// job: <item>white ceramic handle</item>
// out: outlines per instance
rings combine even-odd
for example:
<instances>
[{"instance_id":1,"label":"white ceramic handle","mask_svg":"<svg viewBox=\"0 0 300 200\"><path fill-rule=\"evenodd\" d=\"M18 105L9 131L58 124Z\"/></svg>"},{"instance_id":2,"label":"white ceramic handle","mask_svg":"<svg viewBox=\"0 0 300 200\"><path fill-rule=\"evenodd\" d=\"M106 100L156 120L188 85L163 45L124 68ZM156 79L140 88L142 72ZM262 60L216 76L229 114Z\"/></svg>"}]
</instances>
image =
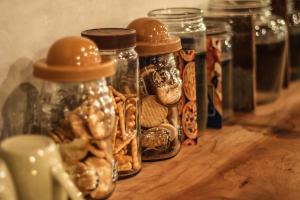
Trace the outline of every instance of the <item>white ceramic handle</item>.
<instances>
[{"instance_id":1,"label":"white ceramic handle","mask_svg":"<svg viewBox=\"0 0 300 200\"><path fill-rule=\"evenodd\" d=\"M14 184L9 171L5 163L5 162L0 159L0 196L0 200L17 200L17 197Z\"/></svg>"},{"instance_id":2,"label":"white ceramic handle","mask_svg":"<svg viewBox=\"0 0 300 200\"><path fill-rule=\"evenodd\" d=\"M62 165L60 164L56 165L51 168L51 171L54 177L64 188L69 196L73 200L84 200L84 199L81 192L78 189L72 181L68 174L65 171Z\"/></svg>"}]
</instances>

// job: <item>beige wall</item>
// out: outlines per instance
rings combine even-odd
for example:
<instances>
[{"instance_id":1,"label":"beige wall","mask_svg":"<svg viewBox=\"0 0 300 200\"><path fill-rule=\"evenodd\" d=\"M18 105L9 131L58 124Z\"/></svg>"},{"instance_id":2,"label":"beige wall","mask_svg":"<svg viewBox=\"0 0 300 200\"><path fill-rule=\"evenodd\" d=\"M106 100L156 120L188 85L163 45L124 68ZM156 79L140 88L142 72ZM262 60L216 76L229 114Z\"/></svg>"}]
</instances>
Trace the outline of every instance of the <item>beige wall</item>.
<instances>
[{"instance_id":1,"label":"beige wall","mask_svg":"<svg viewBox=\"0 0 300 200\"><path fill-rule=\"evenodd\" d=\"M125 26L133 19L141 16L145 16L148 11L155 8L183 6L188 7L205 7L205 0L47 0L0 0L0 10L1 14L0 21L0 71L0 108L2 112L2 116L11 115L10 118L14 118L14 112L23 112L23 104L27 97L25 93L21 95L16 94L8 99L14 90L20 91L19 87L20 83L30 80L32 62L37 59L44 56L49 45L55 40L61 37L69 35L79 35L81 30L98 27ZM17 105L18 108L12 111L10 109L2 110L3 104L12 106ZM0 128L4 125L0 114Z\"/></svg>"}]
</instances>

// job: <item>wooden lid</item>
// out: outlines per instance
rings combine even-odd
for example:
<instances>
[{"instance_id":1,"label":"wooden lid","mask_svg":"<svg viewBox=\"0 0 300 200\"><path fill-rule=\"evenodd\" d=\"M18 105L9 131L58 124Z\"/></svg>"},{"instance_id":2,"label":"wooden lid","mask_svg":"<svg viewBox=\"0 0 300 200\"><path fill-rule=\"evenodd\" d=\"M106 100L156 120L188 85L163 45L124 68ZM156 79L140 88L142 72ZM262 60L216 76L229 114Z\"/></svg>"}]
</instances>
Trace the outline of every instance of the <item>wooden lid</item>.
<instances>
[{"instance_id":1,"label":"wooden lid","mask_svg":"<svg viewBox=\"0 0 300 200\"><path fill-rule=\"evenodd\" d=\"M93 29L87 30L82 32L81 35L90 39L95 42L99 49L102 50L107 50L122 49L131 48L136 46L136 31L132 29L118 28L102 28L98 29Z\"/></svg>"},{"instance_id":2,"label":"wooden lid","mask_svg":"<svg viewBox=\"0 0 300 200\"><path fill-rule=\"evenodd\" d=\"M178 51L182 48L181 45L180 38L176 36L169 35L166 26L159 21L155 19L151 18L139 18L128 24L128 28L136 30L137 36L137 41L136 50L140 56L150 56L163 54L170 53Z\"/></svg>"},{"instance_id":3,"label":"wooden lid","mask_svg":"<svg viewBox=\"0 0 300 200\"><path fill-rule=\"evenodd\" d=\"M90 40L82 37L74 36L63 38L54 43L50 48L48 52L47 58L36 62L34 65L34 69L33 73L36 77L52 81L61 82L76 82L96 80L102 77L112 76L115 72L115 67L113 61L108 58L104 57L99 54L97 46Z\"/></svg>"}]
</instances>

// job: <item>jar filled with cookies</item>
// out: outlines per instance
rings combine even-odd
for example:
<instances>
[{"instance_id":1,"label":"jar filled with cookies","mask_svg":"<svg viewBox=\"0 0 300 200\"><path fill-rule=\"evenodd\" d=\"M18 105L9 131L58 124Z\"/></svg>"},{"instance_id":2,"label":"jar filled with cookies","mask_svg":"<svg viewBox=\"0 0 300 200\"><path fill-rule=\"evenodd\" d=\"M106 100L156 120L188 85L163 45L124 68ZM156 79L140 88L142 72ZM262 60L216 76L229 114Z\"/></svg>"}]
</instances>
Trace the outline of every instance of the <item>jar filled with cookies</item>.
<instances>
[{"instance_id":1,"label":"jar filled with cookies","mask_svg":"<svg viewBox=\"0 0 300 200\"><path fill-rule=\"evenodd\" d=\"M160 21L150 18L139 18L129 24L128 27L137 31L137 44L136 49L139 55L140 69L140 86L141 108L141 132L140 143L142 150L142 159L149 161L165 159L176 156L180 149L180 137L178 129L178 108L177 106L182 94L182 82L176 60L177 56L177 52L181 49L180 39L178 37L169 35L167 29Z\"/></svg>"},{"instance_id":2,"label":"jar filled with cookies","mask_svg":"<svg viewBox=\"0 0 300 200\"><path fill-rule=\"evenodd\" d=\"M118 28L102 28L100 29L94 29L83 31L82 36L87 37L95 42L98 47L100 54L104 56L108 56L116 62L116 71L115 75L107 78L107 80L113 100L116 116L116 125L112 135L112 144L114 157L117 163L118 174L119 178L125 178L137 174L141 169L141 153L139 143L139 134L140 130L139 113L140 104L139 97L139 65L137 52L135 51L136 41L136 31L132 29Z\"/></svg>"},{"instance_id":3,"label":"jar filled with cookies","mask_svg":"<svg viewBox=\"0 0 300 200\"><path fill-rule=\"evenodd\" d=\"M183 143L189 145L197 144L197 140L200 134L203 133L207 125L208 109L207 79L205 63L206 53L206 27L203 21L203 10L196 8L168 8L152 10L148 14L148 16L159 20L166 25L170 34L180 37L182 46L182 49L179 54L179 66L183 82L183 94L179 104L180 123L183 131Z\"/></svg>"},{"instance_id":4,"label":"jar filled with cookies","mask_svg":"<svg viewBox=\"0 0 300 200\"><path fill-rule=\"evenodd\" d=\"M42 80L42 85L38 112L39 120L40 132L51 136L56 143L60 145L60 151L67 171L73 179L76 185L87 199L103 199L108 197L114 191L116 178L114 171L115 165L112 152L112 142L111 138L113 129L115 129L115 112L112 98L109 94L109 90L104 77L111 76L115 73L115 66L113 61L100 56L97 46L89 39L74 36L63 38L55 42L50 48L46 59L36 62L34 66L34 76Z\"/></svg>"}]
</instances>

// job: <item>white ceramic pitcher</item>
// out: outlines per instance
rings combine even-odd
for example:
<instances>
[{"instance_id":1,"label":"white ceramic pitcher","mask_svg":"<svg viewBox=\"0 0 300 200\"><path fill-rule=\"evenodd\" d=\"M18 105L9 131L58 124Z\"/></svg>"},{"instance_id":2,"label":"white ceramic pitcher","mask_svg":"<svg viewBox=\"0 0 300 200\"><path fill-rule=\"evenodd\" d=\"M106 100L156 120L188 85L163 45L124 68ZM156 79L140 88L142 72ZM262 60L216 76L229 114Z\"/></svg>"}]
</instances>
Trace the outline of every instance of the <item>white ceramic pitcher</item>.
<instances>
[{"instance_id":1,"label":"white ceramic pitcher","mask_svg":"<svg viewBox=\"0 0 300 200\"><path fill-rule=\"evenodd\" d=\"M19 200L67 200L67 193L73 200L81 200L83 199L82 195L73 183L67 173L64 171L60 155L56 145L51 139L45 136L33 135L22 135L5 139L0 145L0 157L4 160L10 171L14 182L17 194ZM9 198L4 200L9 200L14 199L7 196Z\"/></svg>"}]
</instances>

